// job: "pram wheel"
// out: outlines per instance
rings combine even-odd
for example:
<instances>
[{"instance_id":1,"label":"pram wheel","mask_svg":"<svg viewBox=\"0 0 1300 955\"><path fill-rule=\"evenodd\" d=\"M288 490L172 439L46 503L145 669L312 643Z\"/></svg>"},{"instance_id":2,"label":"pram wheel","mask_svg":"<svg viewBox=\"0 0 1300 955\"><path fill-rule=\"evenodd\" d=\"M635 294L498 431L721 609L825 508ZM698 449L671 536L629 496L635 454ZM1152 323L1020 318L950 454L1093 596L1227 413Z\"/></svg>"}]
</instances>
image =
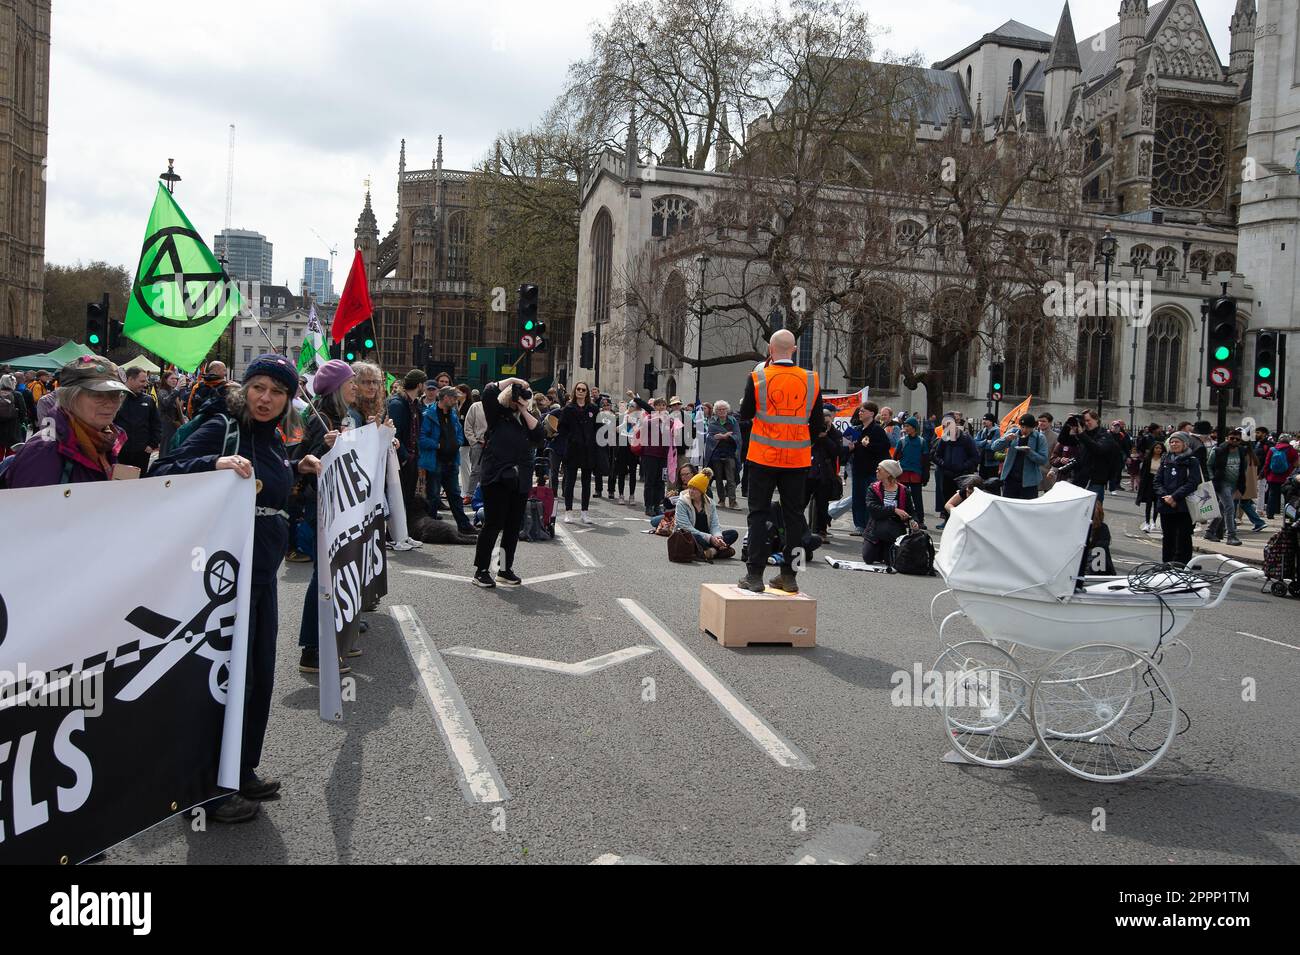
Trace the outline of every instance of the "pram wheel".
<instances>
[{"instance_id":1,"label":"pram wheel","mask_svg":"<svg viewBox=\"0 0 1300 955\"><path fill-rule=\"evenodd\" d=\"M1027 717L1030 684L1019 672L995 666L981 666L960 672L945 684L943 711L946 740L965 758L972 763L992 767L1007 767L1020 762L1034 752L1038 742Z\"/></svg>"},{"instance_id":2,"label":"pram wheel","mask_svg":"<svg viewBox=\"0 0 1300 955\"><path fill-rule=\"evenodd\" d=\"M1160 667L1143 654L1124 647L1101 644L1074 648L1056 656L1042 671L1032 688L1028 710L1038 739L1061 767L1086 780L1111 783L1134 777L1154 766L1163 756L1175 736L1178 711L1172 688Z\"/></svg>"},{"instance_id":3,"label":"pram wheel","mask_svg":"<svg viewBox=\"0 0 1300 955\"><path fill-rule=\"evenodd\" d=\"M1274 596L1282 597L1286 597L1288 592L1287 585L1281 581L1276 581L1271 586L1271 591Z\"/></svg>"},{"instance_id":4,"label":"pram wheel","mask_svg":"<svg viewBox=\"0 0 1300 955\"><path fill-rule=\"evenodd\" d=\"M981 667L998 667L1007 668L1019 672L1020 667L1011 652L994 643L983 640L966 640L948 646L937 659L933 669L947 678L947 674L955 674Z\"/></svg>"},{"instance_id":5,"label":"pram wheel","mask_svg":"<svg viewBox=\"0 0 1300 955\"><path fill-rule=\"evenodd\" d=\"M1290 596L1300 598L1300 578L1291 582L1288 589Z\"/></svg>"}]
</instances>

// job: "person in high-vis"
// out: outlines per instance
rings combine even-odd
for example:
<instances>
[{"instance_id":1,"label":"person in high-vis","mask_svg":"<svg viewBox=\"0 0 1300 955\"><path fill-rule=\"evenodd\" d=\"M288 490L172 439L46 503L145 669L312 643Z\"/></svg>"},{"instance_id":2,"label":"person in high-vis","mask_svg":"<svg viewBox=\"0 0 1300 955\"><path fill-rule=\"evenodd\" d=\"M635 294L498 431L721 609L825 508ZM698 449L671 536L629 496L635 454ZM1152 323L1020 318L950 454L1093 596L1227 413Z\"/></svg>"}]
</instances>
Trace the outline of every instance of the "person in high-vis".
<instances>
[{"instance_id":1,"label":"person in high-vis","mask_svg":"<svg viewBox=\"0 0 1300 955\"><path fill-rule=\"evenodd\" d=\"M740 420L753 422L746 454L746 472L749 476L747 574L738 584L744 589L760 593L765 589L762 573L769 555L770 525L774 526L773 493L780 492L781 516L790 559L785 561L772 586L790 593L798 593L796 578L806 530L804 507L807 500L805 486L811 463L811 441L825 431L819 380L816 372L801 368L793 361L798 344L792 332L782 329L770 338L767 361L749 376L740 411Z\"/></svg>"}]
</instances>

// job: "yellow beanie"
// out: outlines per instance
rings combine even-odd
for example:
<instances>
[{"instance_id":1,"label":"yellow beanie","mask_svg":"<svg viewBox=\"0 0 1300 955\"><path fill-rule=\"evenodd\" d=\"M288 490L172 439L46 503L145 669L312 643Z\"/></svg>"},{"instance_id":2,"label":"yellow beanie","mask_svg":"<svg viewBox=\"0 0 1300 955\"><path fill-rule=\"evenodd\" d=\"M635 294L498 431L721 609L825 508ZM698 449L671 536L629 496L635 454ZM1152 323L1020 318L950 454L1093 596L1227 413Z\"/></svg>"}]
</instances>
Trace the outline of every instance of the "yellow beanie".
<instances>
[{"instance_id":1,"label":"yellow beanie","mask_svg":"<svg viewBox=\"0 0 1300 955\"><path fill-rule=\"evenodd\" d=\"M712 470L708 468L704 468L703 470L690 479L687 486L696 490L702 494L706 494L713 474Z\"/></svg>"}]
</instances>

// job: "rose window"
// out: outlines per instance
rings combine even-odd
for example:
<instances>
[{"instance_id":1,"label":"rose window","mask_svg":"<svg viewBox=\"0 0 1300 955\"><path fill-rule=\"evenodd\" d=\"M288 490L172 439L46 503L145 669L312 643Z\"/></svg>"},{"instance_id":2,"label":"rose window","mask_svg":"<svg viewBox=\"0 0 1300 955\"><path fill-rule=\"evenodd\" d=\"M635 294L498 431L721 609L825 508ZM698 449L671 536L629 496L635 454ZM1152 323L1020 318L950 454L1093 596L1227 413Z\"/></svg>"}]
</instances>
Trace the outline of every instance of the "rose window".
<instances>
[{"instance_id":1,"label":"rose window","mask_svg":"<svg viewBox=\"0 0 1300 955\"><path fill-rule=\"evenodd\" d=\"M1221 189L1226 172L1223 134L1208 111L1185 106L1171 106L1161 110L1158 117L1153 162L1153 200L1154 204L1180 208L1196 208L1208 205Z\"/></svg>"}]
</instances>

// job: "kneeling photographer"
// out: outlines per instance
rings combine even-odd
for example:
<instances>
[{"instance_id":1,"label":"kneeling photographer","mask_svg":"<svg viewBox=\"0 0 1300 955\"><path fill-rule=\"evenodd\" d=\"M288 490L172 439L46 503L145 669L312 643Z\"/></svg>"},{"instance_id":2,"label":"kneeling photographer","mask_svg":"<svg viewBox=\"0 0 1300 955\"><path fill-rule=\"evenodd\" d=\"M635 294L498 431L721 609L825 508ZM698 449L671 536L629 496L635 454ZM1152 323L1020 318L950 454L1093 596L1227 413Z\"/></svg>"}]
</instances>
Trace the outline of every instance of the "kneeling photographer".
<instances>
[{"instance_id":1,"label":"kneeling photographer","mask_svg":"<svg viewBox=\"0 0 1300 955\"><path fill-rule=\"evenodd\" d=\"M476 548L474 585L492 589L498 582L516 587L522 582L512 569L521 524L530 487L533 457L544 436L543 426L529 411L527 406L533 395L528 383L518 378L510 378L488 384L481 393L486 423L486 438L480 461L480 487L483 499L484 517ZM489 567L499 533L504 559L493 580Z\"/></svg>"}]
</instances>

